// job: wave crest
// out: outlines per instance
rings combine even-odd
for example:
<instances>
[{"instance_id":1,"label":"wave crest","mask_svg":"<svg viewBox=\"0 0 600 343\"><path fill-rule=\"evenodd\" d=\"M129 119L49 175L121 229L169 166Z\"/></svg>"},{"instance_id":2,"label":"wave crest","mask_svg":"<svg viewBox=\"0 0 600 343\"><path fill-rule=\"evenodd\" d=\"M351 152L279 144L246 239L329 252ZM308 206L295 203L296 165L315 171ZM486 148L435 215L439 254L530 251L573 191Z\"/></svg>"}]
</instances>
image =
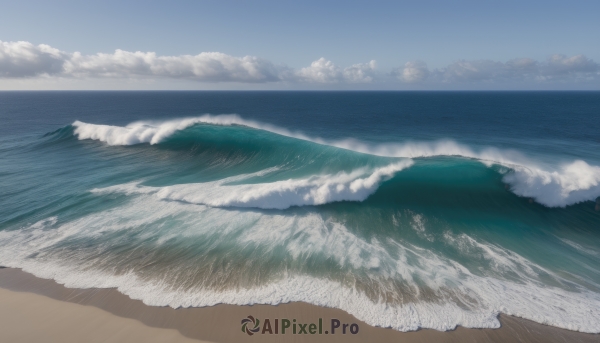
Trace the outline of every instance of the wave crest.
<instances>
[{"instance_id":1,"label":"wave crest","mask_svg":"<svg viewBox=\"0 0 600 343\"><path fill-rule=\"evenodd\" d=\"M600 167L592 166L581 160L577 160L569 164L562 166L560 170L549 172L538 169L521 166L513 167L515 172L507 174L504 178L504 181L511 185L511 189L515 194L526 197L531 197L541 204L550 207L562 207L584 201L595 200L600 194Z\"/></svg>"},{"instance_id":2,"label":"wave crest","mask_svg":"<svg viewBox=\"0 0 600 343\"><path fill-rule=\"evenodd\" d=\"M355 139L329 140L309 136L272 125L244 119L237 115L208 115L164 121L143 121L135 122L123 127L117 126L89 124L78 121L73 122L74 132L79 139L92 139L105 142L110 145L130 145L143 143L158 144L177 132L201 123L226 126L237 125L263 130L289 137L377 156L411 158L442 156L457 156L476 159L488 166L496 164L512 169L503 179L514 193L520 196L529 197L541 204L550 207L563 207L585 201L592 201L600 196L600 167L590 165L584 161L580 160L555 167L543 166L527 158L518 152L489 148L478 151L453 141L389 143L375 145L362 142ZM266 208L275 208L271 201L262 202L257 199L273 199L280 198L287 207L302 204L319 204L330 196L335 199L350 200L362 198L363 190L352 193L346 188L339 191L333 189L329 183L323 181L319 187L307 180L302 182L282 181L268 187L252 186L237 190L250 192L237 200L227 199L217 195L216 200L210 201L187 192L171 189L162 191L166 197L172 197L189 199L193 202L211 202L218 206L242 206L259 203ZM347 187L342 183L335 186Z\"/></svg>"}]
</instances>

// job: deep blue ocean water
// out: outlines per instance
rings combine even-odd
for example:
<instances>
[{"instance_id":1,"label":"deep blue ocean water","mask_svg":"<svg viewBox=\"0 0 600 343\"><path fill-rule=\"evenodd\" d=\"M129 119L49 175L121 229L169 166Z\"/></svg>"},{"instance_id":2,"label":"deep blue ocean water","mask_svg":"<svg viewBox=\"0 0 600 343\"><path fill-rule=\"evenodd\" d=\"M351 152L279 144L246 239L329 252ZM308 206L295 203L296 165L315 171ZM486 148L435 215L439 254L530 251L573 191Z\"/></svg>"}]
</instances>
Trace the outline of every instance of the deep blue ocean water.
<instances>
[{"instance_id":1,"label":"deep blue ocean water","mask_svg":"<svg viewBox=\"0 0 600 343\"><path fill-rule=\"evenodd\" d=\"M459 325L470 327L498 327L497 314L504 313L571 330L600 333L600 195L600 92L0 92L0 265L21 268L41 277L52 278L71 287L117 287L121 292L152 305L177 307L302 301L342 309L373 325L411 331L422 327L447 330Z\"/></svg>"}]
</instances>

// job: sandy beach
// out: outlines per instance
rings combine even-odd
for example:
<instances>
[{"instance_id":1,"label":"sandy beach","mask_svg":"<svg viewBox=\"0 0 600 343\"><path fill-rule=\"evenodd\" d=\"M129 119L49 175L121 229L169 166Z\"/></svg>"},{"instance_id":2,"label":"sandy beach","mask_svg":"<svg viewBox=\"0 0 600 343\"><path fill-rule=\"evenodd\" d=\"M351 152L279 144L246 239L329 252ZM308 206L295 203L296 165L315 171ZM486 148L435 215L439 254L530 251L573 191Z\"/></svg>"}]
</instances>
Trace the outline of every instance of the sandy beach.
<instances>
[{"instance_id":1,"label":"sandy beach","mask_svg":"<svg viewBox=\"0 0 600 343\"><path fill-rule=\"evenodd\" d=\"M11 291L0 288L0 320L1 324L0 341L5 342L60 342L64 343L73 342L127 342L190 343L199 341L184 336L175 329L160 329L147 326L136 320L117 316L93 306L87 306L56 300L37 294Z\"/></svg>"},{"instance_id":2,"label":"sandy beach","mask_svg":"<svg viewBox=\"0 0 600 343\"><path fill-rule=\"evenodd\" d=\"M505 315L500 316L502 327L498 329L470 329L459 327L455 330L446 332L425 329L406 333L384 328L370 326L340 310L321 307L304 303L289 303L276 306L266 305L240 306L222 304L210 307L177 309L148 306L137 300L133 300L114 289L69 289L51 280L41 279L18 269L2 268L0 272L0 341L7 342L178 342L206 341L223 343L236 342L356 342L366 341L383 342L598 342L600 336L564 330ZM316 334L260 334L247 335L240 330L240 321L250 315L256 318L283 318L296 319L298 323L316 323L321 317L327 329L332 318L338 319L341 323L356 324L360 330L355 334L338 332L334 335Z\"/></svg>"}]
</instances>

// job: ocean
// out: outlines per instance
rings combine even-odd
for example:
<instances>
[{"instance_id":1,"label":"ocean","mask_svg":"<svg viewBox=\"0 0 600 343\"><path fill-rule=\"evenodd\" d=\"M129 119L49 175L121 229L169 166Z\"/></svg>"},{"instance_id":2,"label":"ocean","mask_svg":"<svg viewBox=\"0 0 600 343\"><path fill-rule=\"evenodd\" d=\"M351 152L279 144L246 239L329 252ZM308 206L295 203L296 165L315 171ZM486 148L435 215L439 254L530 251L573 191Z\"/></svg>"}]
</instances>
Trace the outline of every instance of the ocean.
<instances>
[{"instance_id":1,"label":"ocean","mask_svg":"<svg viewBox=\"0 0 600 343\"><path fill-rule=\"evenodd\" d=\"M183 307L228 304L276 304L297 301L341 309L369 324L405 331L427 328L450 331L458 325L473 328L498 328L500 312L568 330L600 333L600 92L0 92L0 266L15 267L73 288L112 287L149 305Z\"/></svg>"}]
</instances>

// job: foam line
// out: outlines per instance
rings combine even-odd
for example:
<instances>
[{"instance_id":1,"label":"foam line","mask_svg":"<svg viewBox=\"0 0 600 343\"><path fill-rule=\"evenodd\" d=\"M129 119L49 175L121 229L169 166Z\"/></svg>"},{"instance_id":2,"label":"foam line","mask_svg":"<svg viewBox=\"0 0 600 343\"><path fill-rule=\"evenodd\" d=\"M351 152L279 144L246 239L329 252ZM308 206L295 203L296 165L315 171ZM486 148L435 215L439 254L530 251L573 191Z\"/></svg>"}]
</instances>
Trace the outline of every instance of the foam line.
<instances>
[{"instance_id":1,"label":"foam line","mask_svg":"<svg viewBox=\"0 0 600 343\"><path fill-rule=\"evenodd\" d=\"M396 246L393 250L376 240L365 240L353 234L341 224L330 226L318 215L293 216L273 215L244 211L228 211L225 216L222 209L172 202L167 204L149 195L141 195L125 206L93 214L69 223L59 223L55 217L19 230L0 231L0 264L21 268L40 277L51 278L68 287L115 287L121 292L150 305L171 307L210 306L221 303L242 305L253 304L275 304L299 301L344 310L369 324L406 331L428 328L439 330L452 330L458 325L474 328L499 328L498 313L514 315L545 324L582 332L600 333L600 296L583 288L571 292L539 282L538 275L560 279L560 277L516 254L494 245L478 241L465 234L446 236L447 243L460 248L462 253L489 260L492 271L510 270L510 278L474 274L457 262L405 242L387 242ZM450 284L456 295L465 294L465 303L458 303L451 296L441 301L429 301L425 298L400 304L392 304L371 299L350 284L291 271L259 287L235 287L216 290L204 288L186 259L187 254L179 254L179 259L166 265L155 276L143 275L145 263L135 266L136 259L127 259L128 265L118 266L126 272L115 272L115 263L124 263L110 248L111 243L122 243L121 236L86 250L88 243L78 244L102 237L109 237L108 232L127 232L134 246L163 243L151 238L168 234L158 224L162 219L176 217L182 222L170 233L187 241L199 236L205 239L216 237L227 244L230 249L241 248L251 243L265 247L264 255L277 246L299 261L312 254L324 254L324 258L336 261L343 268L367 269L373 286L391 278L416 286L424 282L434 292L443 291ZM196 279L196 287L183 287L180 282L188 283ZM74 244L71 249L64 249L64 244Z\"/></svg>"},{"instance_id":2,"label":"foam line","mask_svg":"<svg viewBox=\"0 0 600 343\"><path fill-rule=\"evenodd\" d=\"M253 175L238 176L211 182L158 187L142 186L136 183L118 185L91 191L98 193L114 192L129 193L140 193L144 194L153 193L160 199L174 200L217 207L247 207L267 209L285 209L293 206L320 205L332 202L345 201L362 201L375 192L381 183L390 178L396 173L413 165L413 160L405 160L371 171L359 170L349 173L339 173L335 175L323 175L315 176L305 179L294 179L265 183L227 185L234 181L238 181Z\"/></svg>"}]
</instances>

